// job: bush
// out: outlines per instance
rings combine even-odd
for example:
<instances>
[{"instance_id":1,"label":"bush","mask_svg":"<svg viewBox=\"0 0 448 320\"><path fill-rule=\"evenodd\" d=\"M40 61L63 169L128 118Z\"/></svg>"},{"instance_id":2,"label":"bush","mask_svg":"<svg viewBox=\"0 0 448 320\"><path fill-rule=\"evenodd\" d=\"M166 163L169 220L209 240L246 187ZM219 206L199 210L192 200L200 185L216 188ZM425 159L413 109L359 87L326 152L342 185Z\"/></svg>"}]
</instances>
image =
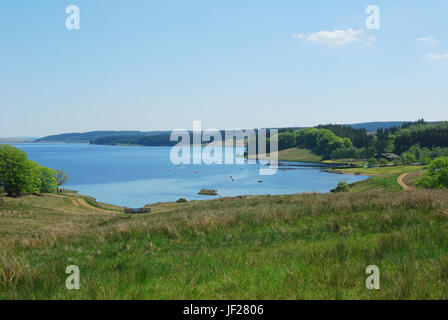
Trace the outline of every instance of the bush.
<instances>
[{"instance_id":1,"label":"bush","mask_svg":"<svg viewBox=\"0 0 448 320\"><path fill-rule=\"evenodd\" d=\"M336 188L330 191L333 192L348 192L349 190L349 186L346 181L343 181L339 182Z\"/></svg>"},{"instance_id":2,"label":"bush","mask_svg":"<svg viewBox=\"0 0 448 320\"><path fill-rule=\"evenodd\" d=\"M396 158L395 160L394 158L393 164L397 166L399 166L403 164L402 159L400 158Z\"/></svg>"},{"instance_id":3,"label":"bush","mask_svg":"<svg viewBox=\"0 0 448 320\"><path fill-rule=\"evenodd\" d=\"M427 171L425 172L424 176L416 181L416 186L418 187L434 189L440 189L448 187L448 157L441 157L432 161L428 167Z\"/></svg>"},{"instance_id":4,"label":"bush","mask_svg":"<svg viewBox=\"0 0 448 320\"><path fill-rule=\"evenodd\" d=\"M427 165L429 165L431 163L432 159L428 157L425 157L419 160L420 164Z\"/></svg>"},{"instance_id":5,"label":"bush","mask_svg":"<svg viewBox=\"0 0 448 320\"><path fill-rule=\"evenodd\" d=\"M383 158L382 159L381 158L379 162L381 165L385 165L389 164L389 161L387 159Z\"/></svg>"},{"instance_id":6,"label":"bush","mask_svg":"<svg viewBox=\"0 0 448 320\"><path fill-rule=\"evenodd\" d=\"M374 158L370 158L369 160L368 158L368 166L371 167L377 165L378 165L378 161Z\"/></svg>"},{"instance_id":7,"label":"bush","mask_svg":"<svg viewBox=\"0 0 448 320\"><path fill-rule=\"evenodd\" d=\"M410 164L416 163L417 160L416 159L415 154L414 154L410 152L406 152L401 155L401 156L403 164L407 165Z\"/></svg>"}]
</instances>

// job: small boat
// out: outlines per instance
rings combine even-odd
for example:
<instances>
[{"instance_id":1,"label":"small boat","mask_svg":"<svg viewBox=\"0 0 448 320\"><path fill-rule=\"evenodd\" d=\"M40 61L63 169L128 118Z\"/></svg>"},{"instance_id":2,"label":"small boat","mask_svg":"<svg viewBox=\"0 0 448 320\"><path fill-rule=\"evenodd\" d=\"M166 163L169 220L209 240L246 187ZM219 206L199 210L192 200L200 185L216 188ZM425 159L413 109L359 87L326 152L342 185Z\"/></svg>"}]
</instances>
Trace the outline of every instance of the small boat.
<instances>
[{"instance_id":1,"label":"small boat","mask_svg":"<svg viewBox=\"0 0 448 320\"><path fill-rule=\"evenodd\" d=\"M195 174L198 174L198 171L194 171Z\"/></svg>"},{"instance_id":2,"label":"small boat","mask_svg":"<svg viewBox=\"0 0 448 320\"><path fill-rule=\"evenodd\" d=\"M259 180L256 182L260 183L263 183L263 180Z\"/></svg>"}]
</instances>

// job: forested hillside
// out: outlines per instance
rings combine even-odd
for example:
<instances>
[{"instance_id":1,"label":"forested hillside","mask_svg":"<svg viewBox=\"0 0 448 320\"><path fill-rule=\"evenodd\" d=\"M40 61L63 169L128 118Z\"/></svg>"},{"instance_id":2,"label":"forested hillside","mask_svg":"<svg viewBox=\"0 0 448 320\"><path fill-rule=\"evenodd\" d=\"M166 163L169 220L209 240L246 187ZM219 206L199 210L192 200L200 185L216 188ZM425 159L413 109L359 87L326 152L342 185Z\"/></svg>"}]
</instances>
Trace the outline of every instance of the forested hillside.
<instances>
[{"instance_id":1,"label":"forested hillside","mask_svg":"<svg viewBox=\"0 0 448 320\"><path fill-rule=\"evenodd\" d=\"M96 140L100 138L107 137L132 136L147 136L160 134L166 132L164 131L143 132L139 131L91 131L93 132L77 133L68 133L56 135L47 136L42 138L36 139L35 142L88 142Z\"/></svg>"},{"instance_id":2,"label":"forested hillside","mask_svg":"<svg viewBox=\"0 0 448 320\"><path fill-rule=\"evenodd\" d=\"M306 148L311 150L327 159L365 159L379 156L384 153L394 153L401 155L401 159L397 159L397 162L410 163L420 162L425 164L438 157L448 155L448 122L426 123L423 119L416 122L408 123L398 126L384 129L380 128L374 134L364 129L355 129L349 126L337 125L323 125L313 128L294 130L282 130L279 134L279 150L291 148Z\"/></svg>"},{"instance_id":3,"label":"forested hillside","mask_svg":"<svg viewBox=\"0 0 448 320\"><path fill-rule=\"evenodd\" d=\"M170 141L170 133L165 133L161 134L148 136L137 136L133 135L125 136L114 136L104 137L91 141L92 144L107 145L130 145L153 146L174 146L178 141Z\"/></svg>"},{"instance_id":4,"label":"forested hillside","mask_svg":"<svg viewBox=\"0 0 448 320\"><path fill-rule=\"evenodd\" d=\"M90 131L92 132L78 133L67 133L47 136L42 138L38 138L33 142L91 142L102 145L105 140L109 144L116 144L123 143L125 138L129 139L129 143L124 144L131 144L139 137L146 136L163 135L171 132L169 131L150 131L146 132L140 131ZM354 129L363 129L367 132L375 131L378 129L386 129L404 124L406 122L373 122L369 123L365 123L342 125L329 125L319 126L325 128L330 126L333 127L337 126L341 128L341 130ZM290 128L278 128L279 131L292 131L302 129L302 127L294 127ZM358 142L354 141L354 146L359 146ZM167 140L162 145L168 145ZM112 137L119 137L116 140ZM98 139L108 138L103 140Z\"/></svg>"}]
</instances>

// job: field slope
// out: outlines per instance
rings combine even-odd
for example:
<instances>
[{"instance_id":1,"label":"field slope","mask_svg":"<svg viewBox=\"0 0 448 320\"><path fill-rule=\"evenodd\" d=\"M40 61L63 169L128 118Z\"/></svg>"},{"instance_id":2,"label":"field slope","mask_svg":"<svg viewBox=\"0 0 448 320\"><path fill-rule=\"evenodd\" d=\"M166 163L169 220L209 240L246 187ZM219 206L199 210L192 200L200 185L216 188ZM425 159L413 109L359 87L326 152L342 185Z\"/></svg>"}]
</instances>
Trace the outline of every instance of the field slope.
<instances>
[{"instance_id":1,"label":"field slope","mask_svg":"<svg viewBox=\"0 0 448 320\"><path fill-rule=\"evenodd\" d=\"M197 202L155 204L151 214L133 216L122 214L118 208L92 203L106 210L92 210L87 207L75 205L72 200L80 196L49 196L0 199L0 299L102 299L107 298L144 299L267 299L395 299L428 298L442 299L448 297L448 193L444 191L413 191L391 192L374 191L364 193L308 194L281 196L244 197ZM381 272L381 289L372 291L365 288L365 270L368 265L377 265ZM68 291L65 287L67 265L77 265L81 272L81 290Z\"/></svg>"},{"instance_id":2,"label":"field slope","mask_svg":"<svg viewBox=\"0 0 448 320\"><path fill-rule=\"evenodd\" d=\"M308 149L302 148L298 148L294 147L294 148L285 149L285 150L278 151L277 155L277 159L281 161L306 162L316 163L322 161L322 157L316 154L312 151ZM264 159L265 155L260 154L258 157L260 159ZM255 158L255 156L249 156L249 158Z\"/></svg>"}]
</instances>

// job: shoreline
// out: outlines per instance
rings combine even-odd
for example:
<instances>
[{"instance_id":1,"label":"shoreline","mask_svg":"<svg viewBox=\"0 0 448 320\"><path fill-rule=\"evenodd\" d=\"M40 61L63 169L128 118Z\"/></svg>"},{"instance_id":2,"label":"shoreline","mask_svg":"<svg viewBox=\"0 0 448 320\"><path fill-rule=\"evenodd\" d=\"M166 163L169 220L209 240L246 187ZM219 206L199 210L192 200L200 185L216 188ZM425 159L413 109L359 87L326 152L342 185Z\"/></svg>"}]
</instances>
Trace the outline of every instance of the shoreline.
<instances>
[{"instance_id":1,"label":"shoreline","mask_svg":"<svg viewBox=\"0 0 448 320\"><path fill-rule=\"evenodd\" d=\"M121 190L110 190L106 188L83 188L79 185L80 189L76 191L76 186L73 186L75 192L79 192L79 195L86 196L103 203L117 206L123 208L127 207L125 204L132 206L143 206L160 202L167 203L171 203L175 202L181 198L186 198L190 201L207 201L213 199L195 196L200 189L206 187L200 180L194 186L199 188L194 193L189 191L183 195L181 189L176 191L173 185L170 190L160 196L150 188L147 190L142 189L142 197L132 197L120 196ZM280 182L268 185L265 187L258 187L254 180L258 179L262 181L262 177L257 175L251 177L254 179L253 183L248 183L248 188L240 189L242 185L228 185L221 183L221 178L217 178L213 183L218 191L219 195L215 198L228 197L271 195L305 194L315 192L316 188L321 191L318 193L328 193L337 185L337 178L329 178L321 177L326 181L321 184L315 185L311 183L304 182L295 186L289 186L285 181L283 184ZM301 162L297 161L280 160L277 166L279 170L305 170L306 168L317 171L338 174L330 169L354 168L347 163L334 163L305 161ZM88 145L85 143L81 143L51 142L62 145L66 144L71 145ZM263 167L259 162L255 167ZM353 179L353 183L357 183L359 179ZM292 173L288 173L286 177L291 177ZM48 143L40 142L38 144L44 145ZM114 193L118 195L116 198L112 197ZM153 148L169 148L168 146ZM67 189L72 188L68 184Z\"/></svg>"},{"instance_id":2,"label":"shoreline","mask_svg":"<svg viewBox=\"0 0 448 320\"><path fill-rule=\"evenodd\" d=\"M200 202L207 201L207 202L220 199L238 199L250 197L275 196L285 196L297 194L301 195L304 194L313 194L317 191L300 192L290 193L272 194L268 193L264 194L240 194L232 196L223 196L219 195L219 189L218 194L211 197L206 195L204 199L196 199L190 200L186 199L186 202ZM308 168L314 168L318 169L322 172L333 174L345 175L360 176L365 176L370 178L363 180L357 181L350 184L353 185L373 179L371 175L362 173L357 174L355 173L345 172L339 171L341 172L330 171L334 168L332 167L315 165L317 164L313 163L308 166ZM99 205L103 204L116 207L123 208L123 210L131 207L100 201L93 196L86 194L80 194L79 191L71 189L65 189L68 194L73 193L81 197L87 197L91 199ZM170 201L164 201L150 202L142 206L141 208L158 204L172 204L176 203L180 199L185 199L185 196L179 195L179 199ZM307 168L307 165L296 165L297 169L303 168ZM331 193L331 187L328 191L324 192L317 192L317 193L324 194ZM289 168L292 166L284 166L284 168ZM325 167L328 169L321 169Z\"/></svg>"}]
</instances>

